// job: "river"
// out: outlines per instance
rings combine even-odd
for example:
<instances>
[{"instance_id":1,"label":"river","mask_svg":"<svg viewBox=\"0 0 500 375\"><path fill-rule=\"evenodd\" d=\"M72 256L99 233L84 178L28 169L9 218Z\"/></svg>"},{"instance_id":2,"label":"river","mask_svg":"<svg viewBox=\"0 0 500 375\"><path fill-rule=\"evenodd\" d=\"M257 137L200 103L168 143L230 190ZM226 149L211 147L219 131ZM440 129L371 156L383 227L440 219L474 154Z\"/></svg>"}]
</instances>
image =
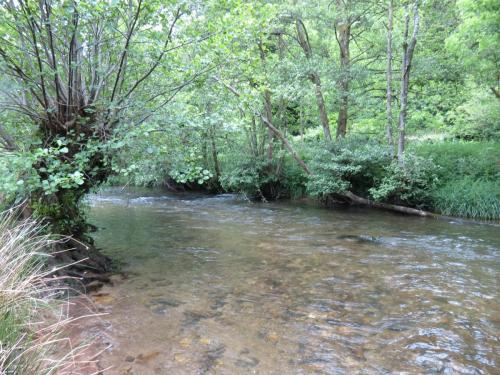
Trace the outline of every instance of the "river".
<instances>
[{"instance_id":1,"label":"river","mask_svg":"<svg viewBox=\"0 0 500 375\"><path fill-rule=\"evenodd\" d=\"M89 197L91 222L101 229L95 233L96 244L121 267L123 275L114 277L114 286L106 286L93 297L100 310L109 313L102 318L111 346L101 357L102 367L112 366L104 374L382 374L395 373L494 374L499 363L500 305L499 301L500 239L498 226L400 216L382 211L359 209L324 209L301 203L250 203L231 195L212 196L168 193L144 189L111 189Z\"/></svg>"}]
</instances>

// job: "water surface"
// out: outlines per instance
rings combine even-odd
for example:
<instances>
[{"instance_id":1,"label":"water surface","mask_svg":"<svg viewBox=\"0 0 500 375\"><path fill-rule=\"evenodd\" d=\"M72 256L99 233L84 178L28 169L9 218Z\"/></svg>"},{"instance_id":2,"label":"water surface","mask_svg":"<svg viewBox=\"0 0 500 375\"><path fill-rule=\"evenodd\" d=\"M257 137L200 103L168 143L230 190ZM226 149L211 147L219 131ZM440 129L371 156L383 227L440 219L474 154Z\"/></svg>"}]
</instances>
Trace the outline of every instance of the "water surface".
<instances>
[{"instance_id":1,"label":"water surface","mask_svg":"<svg viewBox=\"0 0 500 375\"><path fill-rule=\"evenodd\" d=\"M500 360L499 353L500 309L498 287L500 264L498 227L407 217L371 210L328 210L300 204L284 203L255 204L246 202L232 195L210 196L162 193L149 190L113 190L90 197L92 222L102 229L95 234L97 245L123 267L125 277L118 278L114 286L105 288L95 300L109 315L104 317L113 346L101 357L104 365L114 367L105 374L375 374L401 373L487 374L495 372Z\"/></svg>"}]
</instances>

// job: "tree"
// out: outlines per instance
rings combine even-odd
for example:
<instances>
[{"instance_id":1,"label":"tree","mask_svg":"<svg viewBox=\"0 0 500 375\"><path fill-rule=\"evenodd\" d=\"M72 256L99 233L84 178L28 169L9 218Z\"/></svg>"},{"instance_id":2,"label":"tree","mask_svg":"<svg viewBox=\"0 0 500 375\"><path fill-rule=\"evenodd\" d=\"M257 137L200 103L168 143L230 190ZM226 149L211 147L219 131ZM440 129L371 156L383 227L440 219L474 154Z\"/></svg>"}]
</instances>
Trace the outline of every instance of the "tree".
<instances>
[{"instance_id":1,"label":"tree","mask_svg":"<svg viewBox=\"0 0 500 375\"><path fill-rule=\"evenodd\" d=\"M361 36L367 29L367 25L371 23L373 19L378 17L378 1L374 0L365 0L361 1L347 0L335 0L335 6L334 35L339 48L340 74L338 82L339 100L339 107L337 121L337 138L346 136L349 117L350 98L352 94L353 66L363 60L369 60L378 59L377 53L367 58L365 55L367 51L373 49L373 43L370 41L367 48L360 48L360 39L366 39ZM352 41L356 44L358 55L353 57L351 49Z\"/></svg>"},{"instance_id":2,"label":"tree","mask_svg":"<svg viewBox=\"0 0 500 375\"><path fill-rule=\"evenodd\" d=\"M408 5L405 5L404 34L403 39L403 55L401 71L401 81L400 104L399 125L398 154L398 161L401 166L404 162L405 137L407 114L408 98L411 64L417 40L419 28L419 23L418 0L415 0L413 12L413 33L410 41L408 41L409 32L410 16L408 10Z\"/></svg>"},{"instance_id":3,"label":"tree","mask_svg":"<svg viewBox=\"0 0 500 375\"><path fill-rule=\"evenodd\" d=\"M456 4L461 21L454 33L450 35L446 42L447 47L455 53L457 57L461 59L472 74L472 76L478 84L488 89L495 97L500 99L500 37L498 31L500 24L498 16L500 13L500 3L495 0L458 0ZM465 49L468 53L464 54Z\"/></svg>"},{"instance_id":4,"label":"tree","mask_svg":"<svg viewBox=\"0 0 500 375\"><path fill-rule=\"evenodd\" d=\"M328 116L325 104L322 86L321 85L321 80L319 74L314 70L309 73L309 78L315 87L315 92L320 119L322 124L324 137L326 141L331 141L331 135ZM307 59L311 59L312 55L312 48L310 44L308 33L303 21L298 16L295 21L298 41Z\"/></svg>"},{"instance_id":5,"label":"tree","mask_svg":"<svg viewBox=\"0 0 500 375\"><path fill-rule=\"evenodd\" d=\"M22 145L31 152L34 175L29 196L29 205L35 212L47 218L57 233L72 236L76 240L70 240L70 246L76 246L82 251L68 253L78 262L87 256L94 257L87 264L96 269L104 269L103 260L79 243L92 241L86 235L88 227L80 208L80 201L85 194L105 181L112 172L112 156L122 146L117 136L118 127L124 122L139 123L149 116L155 109L168 103L184 86L163 81L165 85L151 85L152 80L166 76L165 57L184 43L189 44L193 41L179 41L179 45L172 45L180 32L179 23L188 10L181 5L173 4L167 6L161 2L139 0L126 2L91 1L75 1L63 2L46 0L35 2L21 1L4 2L0 9L1 29L0 57L3 71L10 77L15 89L5 95L9 98L7 109L24 115L36 127L39 140L34 144ZM22 141L8 135L2 127L0 135L6 148L13 149Z\"/></svg>"},{"instance_id":6,"label":"tree","mask_svg":"<svg viewBox=\"0 0 500 375\"><path fill-rule=\"evenodd\" d=\"M386 77L387 81L386 100L387 123L386 130L386 134L388 143L392 151L394 142L393 140L392 107L392 47L393 17L393 0L389 0L388 9L387 39L387 64Z\"/></svg>"}]
</instances>

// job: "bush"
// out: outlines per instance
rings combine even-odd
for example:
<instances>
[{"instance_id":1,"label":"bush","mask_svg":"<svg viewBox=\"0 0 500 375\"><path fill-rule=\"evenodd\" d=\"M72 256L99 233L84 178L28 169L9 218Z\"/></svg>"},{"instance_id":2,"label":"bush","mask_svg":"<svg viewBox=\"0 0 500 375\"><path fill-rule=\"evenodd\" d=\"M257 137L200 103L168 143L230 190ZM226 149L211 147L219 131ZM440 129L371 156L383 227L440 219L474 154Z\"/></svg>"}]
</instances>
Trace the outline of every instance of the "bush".
<instances>
[{"instance_id":1,"label":"bush","mask_svg":"<svg viewBox=\"0 0 500 375\"><path fill-rule=\"evenodd\" d=\"M432 198L431 193L436 187L439 181L438 176L438 172L440 168L436 166L432 158L424 158L410 154L406 154L404 166L400 166L395 160L386 168L386 173L378 185L369 190L373 198L378 201L387 201L422 208L432 206Z\"/></svg>"},{"instance_id":2,"label":"bush","mask_svg":"<svg viewBox=\"0 0 500 375\"><path fill-rule=\"evenodd\" d=\"M433 192L434 207L441 213L445 215L466 217L476 219L496 220L500 219L500 181L475 180L469 177L464 177L458 180L453 180L448 182Z\"/></svg>"},{"instance_id":3,"label":"bush","mask_svg":"<svg viewBox=\"0 0 500 375\"><path fill-rule=\"evenodd\" d=\"M251 199L266 199L295 198L302 195L305 189L306 178L302 170L297 165L286 153L282 150L275 153L274 157L271 161L265 156L258 157L235 155L225 155L225 160L230 159L232 162L225 162L220 182L222 187L225 191L242 193Z\"/></svg>"},{"instance_id":4,"label":"bush","mask_svg":"<svg viewBox=\"0 0 500 375\"><path fill-rule=\"evenodd\" d=\"M348 190L364 195L383 175L385 166L391 163L390 148L375 141L371 141L364 137L356 137L352 136L327 144L318 144L311 149L312 155L310 166L313 172L307 184L308 193L316 197L326 197L332 194L340 194Z\"/></svg>"}]
</instances>

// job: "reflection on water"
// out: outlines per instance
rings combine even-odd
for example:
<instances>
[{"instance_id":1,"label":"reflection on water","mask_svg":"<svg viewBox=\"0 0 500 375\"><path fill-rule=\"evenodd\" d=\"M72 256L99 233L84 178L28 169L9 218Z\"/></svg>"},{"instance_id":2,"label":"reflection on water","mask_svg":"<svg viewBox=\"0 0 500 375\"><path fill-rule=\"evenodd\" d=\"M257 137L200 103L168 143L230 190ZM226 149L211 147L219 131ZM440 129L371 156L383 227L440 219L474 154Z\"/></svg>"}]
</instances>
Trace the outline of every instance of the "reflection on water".
<instances>
[{"instance_id":1,"label":"reflection on water","mask_svg":"<svg viewBox=\"0 0 500 375\"><path fill-rule=\"evenodd\" d=\"M90 198L92 222L103 229L96 233L97 244L111 257L123 265L125 276L103 291L106 298L97 301L110 315L106 317L114 347L103 355L103 365L115 367L108 374L364 374L409 373L481 374L494 373L499 361L500 307L498 297L498 278L500 266L498 226L474 225L407 217L367 210L327 210L295 204L254 204L241 201L231 195L215 196L176 195L140 190L113 190Z\"/></svg>"}]
</instances>

